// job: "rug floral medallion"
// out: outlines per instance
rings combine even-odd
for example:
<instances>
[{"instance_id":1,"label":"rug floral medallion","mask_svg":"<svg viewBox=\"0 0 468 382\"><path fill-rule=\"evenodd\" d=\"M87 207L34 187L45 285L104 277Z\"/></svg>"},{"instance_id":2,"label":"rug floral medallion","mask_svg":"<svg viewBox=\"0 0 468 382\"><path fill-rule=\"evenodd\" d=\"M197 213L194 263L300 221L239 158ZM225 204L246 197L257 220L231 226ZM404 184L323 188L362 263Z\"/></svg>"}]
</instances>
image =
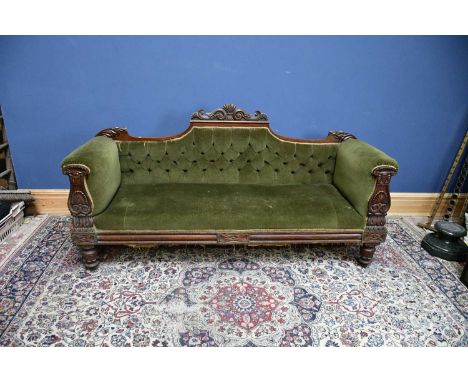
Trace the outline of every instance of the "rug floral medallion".
<instances>
[{"instance_id":1,"label":"rug floral medallion","mask_svg":"<svg viewBox=\"0 0 468 382\"><path fill-rule=\"evenodd\" d=\"M419 246L420 238L400 219L390 219L388 239L377 251L374 261L367 269L358 266L353 256L358 248L339 246L304 246L255 248L233 247L165 247L145 249L117 247L103 249L103 260L96 271L88 271L81 265L78 250L69 239L69 220L64 217L47 217L21 245L13 248L0 269L0 346L386 346L468 346L468 290L458 279L461 266L428 256Z\"/></svg>"}]
</instances>

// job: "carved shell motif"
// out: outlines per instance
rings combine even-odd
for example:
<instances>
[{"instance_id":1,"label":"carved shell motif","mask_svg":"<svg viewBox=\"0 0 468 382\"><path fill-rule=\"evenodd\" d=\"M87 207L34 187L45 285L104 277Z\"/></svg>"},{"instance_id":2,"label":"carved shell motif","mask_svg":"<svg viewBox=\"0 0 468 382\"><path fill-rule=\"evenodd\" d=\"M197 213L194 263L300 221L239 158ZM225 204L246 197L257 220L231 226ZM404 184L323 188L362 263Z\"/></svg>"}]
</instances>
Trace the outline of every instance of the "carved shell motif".
<instances>
[{"instance_id":1,"label":"carved shell motif","mask_svg":"<svg viewBox=\"0 0 468 382\"><path fill-rule=\"evenodd\" d=\"M390 206L389 205L389 196L387 192L382 190L376 193L372 198L370 203L369 210L374 214L386 214Z\"/></svg>"},{"instance_id":2,"label":"carved shell motif","mask_svg":"<svg viewBox=\"0 0 468 382\"><path fill-rule=\"evenodd\" d=\"M64 174L68 175L70 180L70 184L71 188L68 200L68 206L71 213L75 216L85 216L91 214L92 210L92 203L89 197L86 192L84 181L86 175L89 174L89 169L84 166L78 165L72 165L66 166L63 170Z\"/></svg>"},{"instance_id":3,"label":"carved shell motif","mask_svg":"<svg viewBox=\"0 0 468 382\"><path fill-rule=\"evenodd\" d=\"M91 204L86 194L83 191L78 190L70 192L69 203L68 201L70 211L75 215L81 216L90 214L92 209L91 208Z\"/></svg>"},{"instance_id":4,"label":"carved shell motif","mask_svg":"<svg viewBox=\"0 0 468 382\"><path fill-rule=\"evenodd\" d=\"M113 139L117 137L121 134L125 134L127 133L127 129L125 128L116 127L112 128L107 128L102 130L96 134L96 138L98 136L104 136Z\"/></svg>"},{"instance_id":5,"label":"carved shell motif","mask_svg":"<svg viewBox=\"0 0 468 382\"><path fill-rule=\"evenodd\" d=\"M192 114L191 120L203 120L236 121L268 121L267 115L259 111L257 111L252 115L239 108L234 104L226 104L221 108L220 108L208 113L201 109L196 112Z\"/></svg>"},{"instance_id":6,"label":"carved shell motif","mask_svg":"<svg viewBox=\"0 0 468 382\"><path fill-rule=\"evenodd\" d=\"M329 131L328 135L331 136L335 137L339 142L342 142L351 139L358 139L353 134L342 131Z\"/></svg>"}]
</instances>

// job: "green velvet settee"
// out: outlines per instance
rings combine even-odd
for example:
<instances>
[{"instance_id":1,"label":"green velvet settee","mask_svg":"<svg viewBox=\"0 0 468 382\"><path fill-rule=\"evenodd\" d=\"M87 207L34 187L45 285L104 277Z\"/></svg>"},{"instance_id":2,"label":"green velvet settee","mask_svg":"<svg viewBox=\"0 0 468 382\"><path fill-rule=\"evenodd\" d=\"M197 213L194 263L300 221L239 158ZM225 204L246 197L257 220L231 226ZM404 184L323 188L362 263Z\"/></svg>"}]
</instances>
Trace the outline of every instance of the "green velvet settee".
<instances>
[{"instance_id":1,"label":"green velvet settee","mask_svg":"<svg viewBox=\"0 0 468 382\"><path fill-rule=\"evenodd\" d=\"M347 133L331 132L322 140L291 139L278 135L271 130L266 115L260 112L251 115L230 103L210 113L201 110L193 114L188 130L176 136L153 138L132 137L122 128L106 129L67 156L62 163L62 170L70 179L69 209L72 216L72 240L81 248L84 264L91 268L98 264L97 245L172 245L176 244L265 245L300 243L345 243L362 246L357 259L364 267L371 262L376 246L386 238L385 216L390 206L389 182L398 169L396 161L381 151Z\"/></svg>"}]
</instances>

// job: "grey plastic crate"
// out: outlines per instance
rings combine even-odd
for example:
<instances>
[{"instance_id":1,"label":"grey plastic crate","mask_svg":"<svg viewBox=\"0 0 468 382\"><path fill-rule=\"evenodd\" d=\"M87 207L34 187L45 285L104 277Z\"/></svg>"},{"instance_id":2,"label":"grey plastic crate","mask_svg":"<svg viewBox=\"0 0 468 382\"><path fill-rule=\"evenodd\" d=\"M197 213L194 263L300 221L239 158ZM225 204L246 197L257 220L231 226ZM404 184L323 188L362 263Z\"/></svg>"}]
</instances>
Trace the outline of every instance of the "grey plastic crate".
<instances>
[{"instance_id":1,"label":"grey plastic crate","mask_svg":"<svg viewBox=\"0 0 468 382\"><path fill-rule=\"evenodd\" d=\"M24 217L24 213L25 203L22 201L16 202L12 204L9 214L3 218L0 222L0 241L3 241L8 235L14 231L23 223Z\"/></svg>"}]
</instances>

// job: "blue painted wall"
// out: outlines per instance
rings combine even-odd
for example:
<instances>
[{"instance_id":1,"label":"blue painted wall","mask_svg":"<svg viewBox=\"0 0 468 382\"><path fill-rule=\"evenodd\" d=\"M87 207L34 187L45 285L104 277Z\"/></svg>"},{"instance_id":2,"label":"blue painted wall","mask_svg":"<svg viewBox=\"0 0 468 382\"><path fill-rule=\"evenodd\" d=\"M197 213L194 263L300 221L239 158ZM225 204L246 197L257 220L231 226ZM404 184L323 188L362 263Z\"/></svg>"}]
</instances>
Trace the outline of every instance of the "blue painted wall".
<instances>
[{"instance_id":1,"label":"blue painted wall","mask_svg":"<svg viewBox=\"0 0 468 382\"><path fill-rule=\"evenodd\" d=\"M131 133L144 136L174 134L186 129L190 113L201 107L210 110L229 101L251 111L260 109L269 115L273 129L284 135L303 138L321 137L333 129L349 131L398 158L402 170L393 182L393 191L410 192L434 192L439 189L468 123L468 37L392 37L0 37L0 98L12 147L19 185L24 188L65 188L68 184L58 165L67 153L105 127L128 126Z\"/></svg>"}]
</instances>

